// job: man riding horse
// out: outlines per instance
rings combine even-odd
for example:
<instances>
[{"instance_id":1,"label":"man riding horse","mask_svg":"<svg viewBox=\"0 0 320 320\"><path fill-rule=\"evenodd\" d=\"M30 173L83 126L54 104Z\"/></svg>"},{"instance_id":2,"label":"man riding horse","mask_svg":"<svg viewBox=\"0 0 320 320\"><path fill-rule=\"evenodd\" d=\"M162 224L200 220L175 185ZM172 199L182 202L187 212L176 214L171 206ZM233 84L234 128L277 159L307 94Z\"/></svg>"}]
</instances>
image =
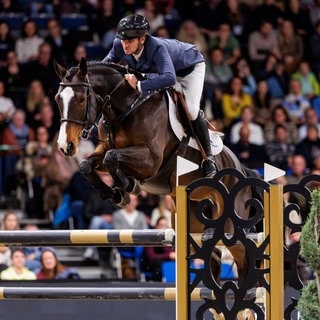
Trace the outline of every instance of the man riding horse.
<instances>
[{"instance_id":1,"label":"man riding horse","mask_svg":"<svg viewBox=\"0 0 320 320\"><path fill-rule=\"evenodd\" d=\"M121 19L117 27L117 36L114 41L113 46L108 54L103 60L103 62L118 62L123 61L127 63L129 67L144 74L145 72L145 79L139 82L134 74L126 74L125 78L131 87L138 90L144 97L155 91L160 90L173 85L177 82L181 84L183 91L193 132L205 153L205 157L202 162L201 167L204 176L211 177L216 173L217 169L214 157L212 153L209 134L206 122L200 110L200 102L202 94L205 72L205 60L199 51L192 45L172 39L166 39L150 36L149 29L149 24L146 18L137 14L133 14Z\"/></svg>"}]
</instances>

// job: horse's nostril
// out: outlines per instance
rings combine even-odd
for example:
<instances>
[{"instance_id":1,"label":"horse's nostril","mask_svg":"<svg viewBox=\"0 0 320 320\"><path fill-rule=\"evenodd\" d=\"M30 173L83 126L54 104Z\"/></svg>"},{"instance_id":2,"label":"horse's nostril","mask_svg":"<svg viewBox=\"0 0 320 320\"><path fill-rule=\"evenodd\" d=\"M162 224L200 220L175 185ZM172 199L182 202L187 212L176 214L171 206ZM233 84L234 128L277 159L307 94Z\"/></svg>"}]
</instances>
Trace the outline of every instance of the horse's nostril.
<instances>
[{"instance_id":1,"label":"horse's nostril","mask_svg":"<svg viewBox=\"0 0 320 320\"><path fill-rule=\"evenodd\" d=\"M68 154L72 154L74 150L74 146L72 142L68 142L67 148L67 152Z\"/></svg>"},{"instance_id":2,"label":"horse's nostril","mask_svg":"<svg viewBox=\"0 0 320 320\"><path fill-rule=\"evenodd\" d=\"M73 149L74 151L74 146L72 142L68 142L67 147L67 151L69 154L72 153Z\"/></svg>"}]
</instances>

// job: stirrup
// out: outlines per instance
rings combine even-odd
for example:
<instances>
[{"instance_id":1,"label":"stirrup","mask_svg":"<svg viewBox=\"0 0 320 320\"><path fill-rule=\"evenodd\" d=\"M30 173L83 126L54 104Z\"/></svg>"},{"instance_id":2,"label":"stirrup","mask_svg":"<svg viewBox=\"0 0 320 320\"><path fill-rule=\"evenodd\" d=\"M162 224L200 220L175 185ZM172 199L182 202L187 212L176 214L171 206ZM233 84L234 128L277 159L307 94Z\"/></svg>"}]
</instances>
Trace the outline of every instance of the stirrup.
<instances>
[{"instance_id":1,"label":"stirrup","mask_svg":"<svg viewBox=\"0 0 320 320\"><path fill-rule=\"evenodd\" d=\"M206 177L211 178L217 173L218 169L214 160L209 158L202 160L201 166L202 172L205 178Z\"/></svg>"}]
</instances>

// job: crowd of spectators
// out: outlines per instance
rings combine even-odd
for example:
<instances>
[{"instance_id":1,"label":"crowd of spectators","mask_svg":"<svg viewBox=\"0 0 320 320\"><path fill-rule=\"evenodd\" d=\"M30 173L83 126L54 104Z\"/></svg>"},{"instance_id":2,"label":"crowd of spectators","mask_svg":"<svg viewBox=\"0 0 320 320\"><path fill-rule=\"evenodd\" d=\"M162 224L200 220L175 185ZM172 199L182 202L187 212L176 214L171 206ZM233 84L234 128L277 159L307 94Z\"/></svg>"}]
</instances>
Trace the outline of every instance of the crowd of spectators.
<instances>
[{"instance_id":1,"label":"crowd of spectators","mask_svg":"<svg viewBox=\"0 0 320 320\"><path fill-rule=\"evenodd\" d=\"M202 107L206 116L219 130L225 133L225 144L231 148L245 165L259 169L267 162L287 171L287 176L295 177L297 159L300 165L299 177L320 169L320 0L262 0L258 1L220 0L148 0L44 1L9 0L0 2L0 122L1 154L0 195L16 195L18 189L24 190L24 208L29 218L45 218L49 211L58 211L55 228L66 219L63 205L69 208L67 215L73 217L77 228L96 226L97 222L112 229L112 217L117 208L108 204L102 205L91 188L79 173L78 160L63 159L56 149L56 135L59 129L59 115L54 99L60 81L53 68L53 58L66 67L76 65L82 56L88 59L103 59L112 45L117 24L121 18L131 13L142 13L149 21L152 35L173 38L194 44L206 59L206 74L203 95ZM149 219L158 203L158 198L147 204L151 196L141 195L139 199L139 206ZM79 28L63 25L63 17L82 17L86 23ZM87 141L82 148L81 158L94 149L94 141ZM12 19L23 16L23 24L17 28ZM154 213L150 227L154 227L160 212ZM10 255L0 248L0 253L10 260ZM168 209L161 205L160 210L167 210L159 216L167 215ZM94 52L90 51L93 47L101 49Z\"/></svg>"}]
</instances>

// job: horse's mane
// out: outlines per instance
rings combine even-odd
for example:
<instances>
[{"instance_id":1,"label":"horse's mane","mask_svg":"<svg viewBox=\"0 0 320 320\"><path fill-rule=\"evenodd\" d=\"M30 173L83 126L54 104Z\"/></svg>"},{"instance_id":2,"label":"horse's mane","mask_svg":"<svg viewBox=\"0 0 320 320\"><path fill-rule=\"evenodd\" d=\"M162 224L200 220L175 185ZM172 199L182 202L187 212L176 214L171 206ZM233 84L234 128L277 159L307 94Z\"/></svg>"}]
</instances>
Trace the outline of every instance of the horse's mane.
<instances>
[{"instance_id":1,"label":"horse's mane","mask_svg":"<svg viewBox=\"0 0 320 320\"><path fill-rule=\"evenodd\" d=\"M104 67L110 68L111 70L116 71L122 75L123 76L127 73L131 73L135 75L136 76L138 80L143 80L144 76L140 73L130 68L126 65L125 65L118 63L108 62L98 61L92 60L94 61L87 61L87 67L91 69L96 69ZM66 78L69 82L78 71L79 70L79 66L73 66L68 69L66 77Z\"/></svg>"},{"instance_id":2,"label":"horse's mane","mask_svg":"<svg viewBox=\"0 0 320 320\"><path fill-rule=\"evenodd\" d=\"M144 76L139 72L133 69L126 65L124 65L120 63L107 62L99 61L88 61L87 64L88 67L93 67L93 68L102 66L109 67L114 70L118 71L121 75L123 75L127 73L131 73L135 75L139 81L144 79Z\"/></svg>"}]
</instances>

